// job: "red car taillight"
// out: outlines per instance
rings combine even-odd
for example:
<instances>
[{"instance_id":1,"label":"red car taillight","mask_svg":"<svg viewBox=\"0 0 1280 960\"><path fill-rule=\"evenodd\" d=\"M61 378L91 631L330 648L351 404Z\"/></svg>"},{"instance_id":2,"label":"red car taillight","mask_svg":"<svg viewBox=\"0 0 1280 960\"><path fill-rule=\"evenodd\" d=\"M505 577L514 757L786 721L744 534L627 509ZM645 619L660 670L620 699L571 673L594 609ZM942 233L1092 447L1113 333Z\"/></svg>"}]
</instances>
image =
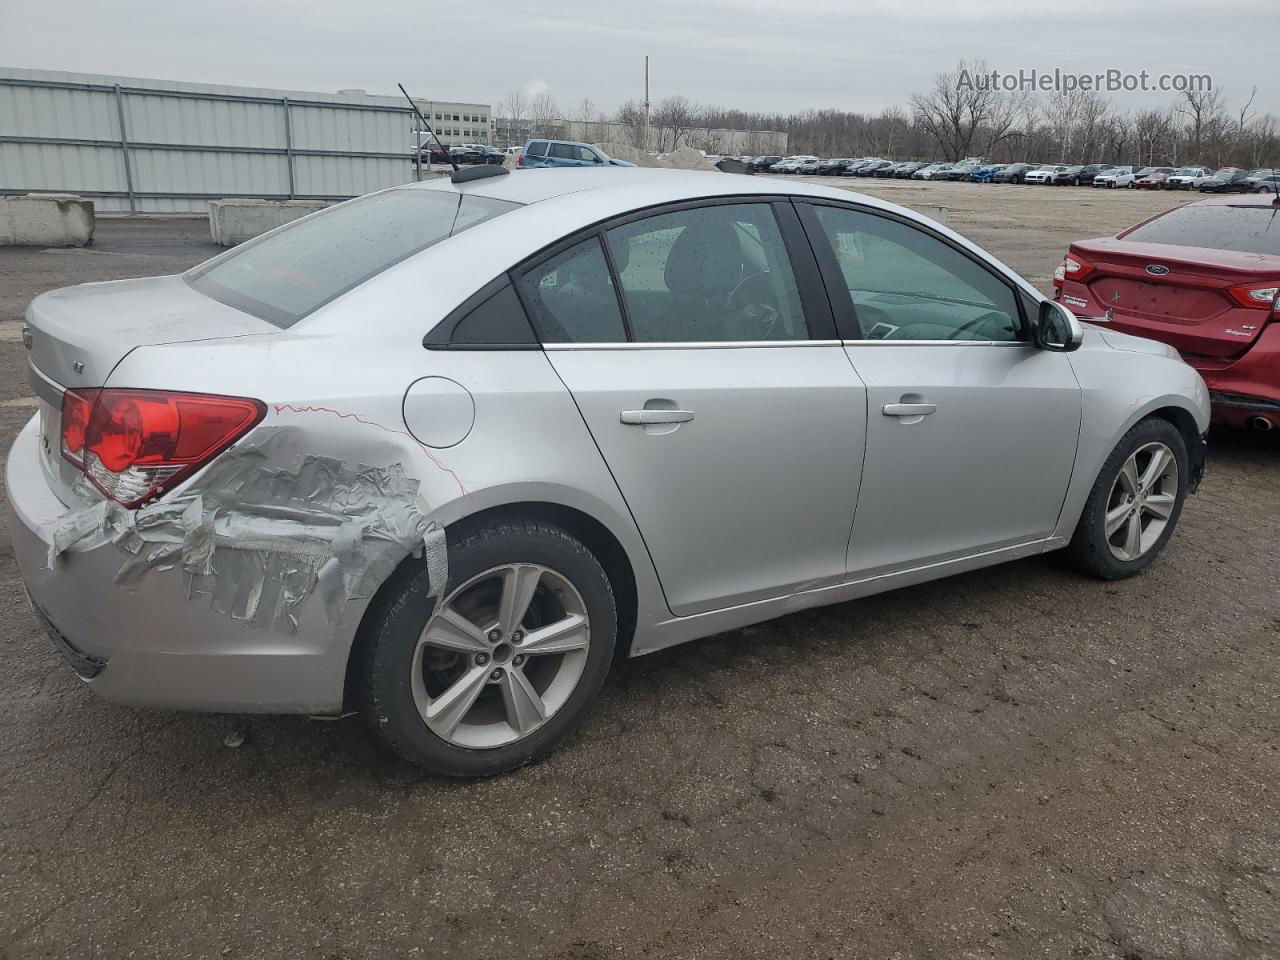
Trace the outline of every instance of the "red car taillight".
<instances>
[{"instance_id":1,"label":"red car taillight","mask_svg":"<svg viewBox=\"0 0 1280 960\"><path fill-rule=\"evenodd\" d=\"M1241 306L1253 309L1271 310L1280 314L1280 284L1276 281L1264 281L1264 282L1249 284L1228 288L1227 293Z\"/></svg>"},{"instance_id":2,"label":"red car taillight","mask_svg":"<svg viewBox=\"0 0 1280 960\"><path fill-rule=\"evenodd\" d=\"M265 403L247 398L147 390L101 389L64 392L62 407L62 456L83 471L91 482L106 495L129 508L156 496L189 476L253 427L265 414Z\"/></svg>"},{"instance_id":3,"label":"red car taillight","mask_svg":"<svg viewBox=\"0 0 1280 960\"><path fill-rule=\"evenodd\" d=\"M1067 255L1060 266L1063 278L1077 281L1081 281L1094 272L1094 266L1078 254L1073 253Z\"/></svg>"}]
</instances>

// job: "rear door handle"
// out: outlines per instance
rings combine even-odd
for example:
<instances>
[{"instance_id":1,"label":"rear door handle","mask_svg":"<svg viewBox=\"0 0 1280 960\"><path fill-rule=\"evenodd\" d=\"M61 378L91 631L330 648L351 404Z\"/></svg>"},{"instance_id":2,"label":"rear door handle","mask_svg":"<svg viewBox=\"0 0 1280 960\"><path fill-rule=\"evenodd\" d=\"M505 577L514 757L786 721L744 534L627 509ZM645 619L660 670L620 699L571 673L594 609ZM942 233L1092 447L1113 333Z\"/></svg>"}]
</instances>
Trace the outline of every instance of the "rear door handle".
<instances>
[{"instance_id":1,"label":"rear door handle","mask_svg":"<svg viewBox=\"0 0 1280 960\"><path fill-rule=\"evenodd\" d=\"M884 404L881 411L885 416L900 417L919 417L934 413L937 409L936 404L924 402L898 402Z\"/></svg>"},{"instance_id":2,"label":"rear door handle","mask_svg":"<svg viewBox=\"0 0 1280 960\"><path fill-rule=\"evenodd\" d=\"M694 411L677 409L645 409L622 411L620 415L620 423L630 425L663 424L678 424L693 420L695 416Z\"/></svg>"}]
</instances>

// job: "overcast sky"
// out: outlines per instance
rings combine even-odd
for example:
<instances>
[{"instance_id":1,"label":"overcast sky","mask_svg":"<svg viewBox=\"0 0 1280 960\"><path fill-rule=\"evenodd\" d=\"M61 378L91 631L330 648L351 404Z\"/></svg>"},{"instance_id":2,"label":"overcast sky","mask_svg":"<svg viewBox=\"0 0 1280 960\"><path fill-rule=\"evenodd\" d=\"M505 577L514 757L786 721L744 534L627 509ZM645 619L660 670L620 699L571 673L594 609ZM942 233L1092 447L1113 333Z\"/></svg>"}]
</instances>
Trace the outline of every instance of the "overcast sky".
<instances>
[{"instance_id":1,"label":"overcast sky","mask_svg":"<svg viewBox=\"0 0 1280 960\"><path fill-rule=\"evenodd\" d=\"M397 80L418 97L496 103L512 88L547 89L570 116L584 96L610 112L628 98L642 98L644 54L651 56L652 99L680 93L694 101L749 109L788 111L819 107L877 111L929 86L934 74L962 57L979 57L1004 72L1030 68L1090 73L1111 68L1158 73L1208 73L1233 104L1258 85L1257 106L1280 116L1280 70L1276 59L1280 4L1272 0L1162 0L1156 3L1080 0L1059 4L1009 0L987 5L971 0L630 0L459 0L456 4L415 0L215 0L0 0L0 65L313 91L355 88L394 95ZM1126 106L1166 106L1174 94L1115 95Z\"/></svg>"}]
</instances>

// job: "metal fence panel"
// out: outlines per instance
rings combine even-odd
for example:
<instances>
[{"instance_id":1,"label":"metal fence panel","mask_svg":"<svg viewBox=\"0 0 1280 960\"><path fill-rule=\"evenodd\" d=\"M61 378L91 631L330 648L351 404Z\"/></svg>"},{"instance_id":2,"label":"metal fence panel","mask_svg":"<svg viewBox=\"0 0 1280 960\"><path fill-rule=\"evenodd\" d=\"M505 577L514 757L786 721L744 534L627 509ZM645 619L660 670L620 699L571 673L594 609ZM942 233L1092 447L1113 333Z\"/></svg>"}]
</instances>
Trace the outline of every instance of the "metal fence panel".
<instances>
[{"instance_id":1,"label":"metal fence panel","mask_svg":"<svg viewBox=\"0 0 1280 960\"><path fill-rule=\"evenodd\" d=\"M394 97L306 93L0 67L0 195L34 191L78 193L93 198L99 211L205 212L209 198L234 197L343 199L412 180L412 112Z\"/></svg>"}]
</instances>

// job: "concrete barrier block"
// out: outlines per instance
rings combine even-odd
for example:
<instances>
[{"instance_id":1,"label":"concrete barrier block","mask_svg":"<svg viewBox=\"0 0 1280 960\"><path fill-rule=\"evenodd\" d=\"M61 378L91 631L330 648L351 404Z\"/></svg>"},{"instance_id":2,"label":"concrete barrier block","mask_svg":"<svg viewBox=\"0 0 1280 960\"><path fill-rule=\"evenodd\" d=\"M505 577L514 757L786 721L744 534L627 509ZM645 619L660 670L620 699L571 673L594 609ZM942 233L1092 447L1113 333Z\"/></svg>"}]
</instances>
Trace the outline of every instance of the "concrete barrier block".
<instances>
[{"instance_id":1,"label":"concrete barrier block","mask_svg":"<svg viewBox=\"0 0 1280 960\"><path fill-rule=\"evenodd\" d=\"M247 199L224 199L209 201L209 219L211 236L214 242L220 245L230 247L246 241L270 230L328 206L325 201L300 200L279 201Z\"/></svg>"},{"instance_id":2,"label":"concrete barrier block","mask_svg":"<svg viewBox=\"0 0 1280 960\"><path fill-rule=\"evenodd\" d=\"M49 247L84 246L92 240L95 224L94 203L73 194L27 194L25 195L0 197L0 246L32 246Z\"/></svg>"},{"instance_id":3,"label":"concrete barrier block","mask_svg":"<svg viewBox=\"0 0 1280 960\"><path fill-rule=\"evenodd\" d=\"M934 220L941 224L945 225L947 221L948 210L946 207L929 205L920 205L910 204L910 209Z\"/></svg>"}]
</instances>

